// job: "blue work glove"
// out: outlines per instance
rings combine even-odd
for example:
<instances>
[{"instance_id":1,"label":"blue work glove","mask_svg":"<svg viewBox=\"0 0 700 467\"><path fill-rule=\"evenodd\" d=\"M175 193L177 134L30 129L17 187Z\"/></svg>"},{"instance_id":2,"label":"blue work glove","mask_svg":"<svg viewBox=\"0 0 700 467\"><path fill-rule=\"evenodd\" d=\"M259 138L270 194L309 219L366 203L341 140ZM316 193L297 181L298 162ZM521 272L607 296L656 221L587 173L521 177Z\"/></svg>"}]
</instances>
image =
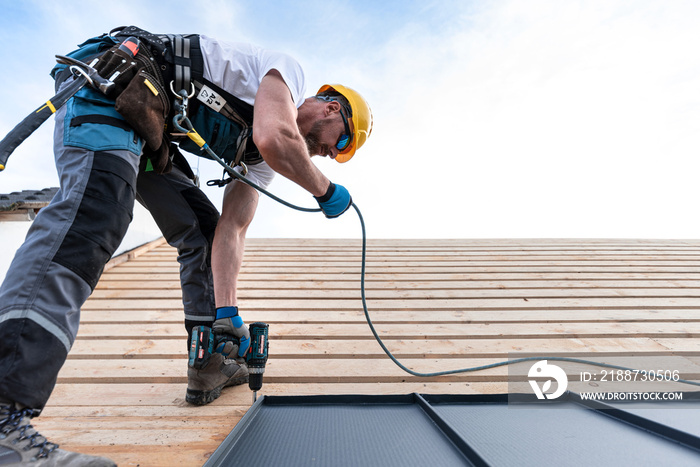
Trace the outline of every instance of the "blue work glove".
<instances>
[{"instance_id":1,"label":"blue work glove","mask_svg":"<svg viewBox=\"0 0 700 467\"><path fill-rule=\"evenodd\" d=\"M352 203L351 197L347 189L343 186L334 184L331 182L325 194L320 197L314 197L318 203L327 218L336 218L348 210Z\"/></svg>"},{"instance_id":2,"label":"blue work glove","mask_svg":"<svg viewBox=\"0 0 700 467\"><path fill-rule=\"evenodd\" d=\"M244 323L242 319L238 314L238 308L234 306L216 308L216 319L213 324L213 330L215 335L232 335L239 339L238 357L245 357L250 345L250 335L248 327Z\"/></svg>"}]
</instances>

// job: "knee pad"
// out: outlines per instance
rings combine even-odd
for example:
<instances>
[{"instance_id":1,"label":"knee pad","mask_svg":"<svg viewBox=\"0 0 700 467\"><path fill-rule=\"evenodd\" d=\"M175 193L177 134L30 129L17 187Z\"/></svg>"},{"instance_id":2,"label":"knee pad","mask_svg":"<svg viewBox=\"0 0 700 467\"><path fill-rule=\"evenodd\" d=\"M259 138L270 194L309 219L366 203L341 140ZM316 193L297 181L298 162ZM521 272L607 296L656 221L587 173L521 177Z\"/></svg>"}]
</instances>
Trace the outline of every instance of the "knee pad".
<instances>
[{"instance_id":1,"label":"knee pad","mask_svg":"<svg viewBox=\"0 0 700 467\"><path fill-rule=\"evenodd\" d=\"M73 222L54 257L53 261L69 269L87 282L91 289L95 287L104 267L119 246L132 219L135 194L136 174L130 164L119 157L107 152L95 152L93 164L82 199Z\"/></svg>"}]
</instances>

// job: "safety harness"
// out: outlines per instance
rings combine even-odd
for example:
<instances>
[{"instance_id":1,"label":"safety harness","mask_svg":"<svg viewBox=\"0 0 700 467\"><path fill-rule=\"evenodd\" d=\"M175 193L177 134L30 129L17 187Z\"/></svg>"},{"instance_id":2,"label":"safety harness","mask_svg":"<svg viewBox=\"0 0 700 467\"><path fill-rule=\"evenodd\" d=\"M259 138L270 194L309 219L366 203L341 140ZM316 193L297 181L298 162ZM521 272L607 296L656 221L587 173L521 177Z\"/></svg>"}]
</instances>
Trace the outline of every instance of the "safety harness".
<instances>
[{"instance_id":1,"label":"safety harness","mask_svg":"<svg viewBox=\"0 0 700 467\"><path fill-rule=\"evenodd\" d=\"M242 164L253 165L263 160L252 140L253 106L246 103L205 79L203 75L204 65L198 34L182 35L157 35L133 26L111 30L109 35L122 39L132 36L137 37L149 50L160 71L158 78L165 89L170 91L174 104L166 121L166 132L174 138L184 150L197 153L200 148L194 139L182 138L182 133L172 133L177 129L169 124L178 113L184 114L213 150L233 166ZM211 158L205 151L202 156Z\"/></svg>"}]
</instances>

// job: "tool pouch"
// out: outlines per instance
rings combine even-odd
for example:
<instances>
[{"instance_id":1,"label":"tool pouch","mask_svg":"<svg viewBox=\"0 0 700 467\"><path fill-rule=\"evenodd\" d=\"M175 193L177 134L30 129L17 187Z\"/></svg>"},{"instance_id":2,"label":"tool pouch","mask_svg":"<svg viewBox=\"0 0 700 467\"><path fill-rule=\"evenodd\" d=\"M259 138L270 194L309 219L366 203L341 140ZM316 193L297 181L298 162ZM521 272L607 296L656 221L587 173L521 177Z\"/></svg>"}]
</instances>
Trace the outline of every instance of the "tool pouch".
<instances>
[{"instance_id":1,"label":"tool pouch","mask_svg":"<svg viewBox=\"0 0 700 467\"><path fill-rule=\"evenodd\" d=\"M136 59L120 49L117 44L100 56L94 67L100 76L111 81L115 84L108 97L114 98L124 91L131 81L136 75L141 66Z\"/></svg>"},{"instance_id":2,"label":"tool pouch","mask_svg":"<svg viewBox=\"0 0 700 467\"><path fill-rule=\"evenodd\" d=\"M157 80L142 68L116 99L115 108L145 141L152 154L151 159L156 165L165 167L168 163L159 160L164 156L168 160L169 142L164 140L165 121L170 109L170 105L165 91Z\"/></svg>"},{"instance_id":3,"label":"tool pouch","mask_svg":"<svg viewBox=\"0 0 700 467\"><path fill-rule=\"evenodd\" d=\"M170 156L170 142L165 135L165 122L170 110L170 106L165 89L162 87L161 80L148 71L153 69L149 54L145 49L136 57L132 57L115 45L101 55L94 67L100 76L114 82L114 86L110 92L110 97L115 99L115 109L146 143L143 148L144 156L150 163L150 168L157 173L168 173L172 167Z\"/></svg>"}]
</instances>

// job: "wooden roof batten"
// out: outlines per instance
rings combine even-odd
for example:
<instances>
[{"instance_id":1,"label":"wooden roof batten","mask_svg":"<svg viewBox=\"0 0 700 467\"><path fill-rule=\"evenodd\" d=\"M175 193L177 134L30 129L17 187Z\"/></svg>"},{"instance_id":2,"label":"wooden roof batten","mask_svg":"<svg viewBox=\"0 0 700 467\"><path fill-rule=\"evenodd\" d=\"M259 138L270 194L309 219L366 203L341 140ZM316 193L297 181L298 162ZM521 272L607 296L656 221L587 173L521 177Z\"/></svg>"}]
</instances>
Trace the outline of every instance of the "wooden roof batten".
<instances>
[{"instance_id":1,"label":"wooden roof batten","mask_svg":"<svg viewBox=\"0 0 700 467\"><path fill-rule=\"evenodd\" d=\"M700 240L620 240L616 239L450 240L372 240L368 241L366 288L370 316L386 345L405 366L424 373L505 361L511 353L583 355L607 355L675 352L700 356ZM64 448L111 457L120 465L202 465L250 407L253 398L247 386L226 389L218 400L205 407L191 407L183 401L186 385L186 346L176 252L160 240L113 261L83 309L79 334L44 413L34 423L41 432ZM240 283L240 307L246 322L264 321L270 324L270 354L261 394L405 394L413 392L440 394L486 394L507 392L507 368L422 379L406 374L388 359L371 334L363 315L359 286L361 250L360 240L302 239L248 239Z\"/></svg>"}]
</instances>

